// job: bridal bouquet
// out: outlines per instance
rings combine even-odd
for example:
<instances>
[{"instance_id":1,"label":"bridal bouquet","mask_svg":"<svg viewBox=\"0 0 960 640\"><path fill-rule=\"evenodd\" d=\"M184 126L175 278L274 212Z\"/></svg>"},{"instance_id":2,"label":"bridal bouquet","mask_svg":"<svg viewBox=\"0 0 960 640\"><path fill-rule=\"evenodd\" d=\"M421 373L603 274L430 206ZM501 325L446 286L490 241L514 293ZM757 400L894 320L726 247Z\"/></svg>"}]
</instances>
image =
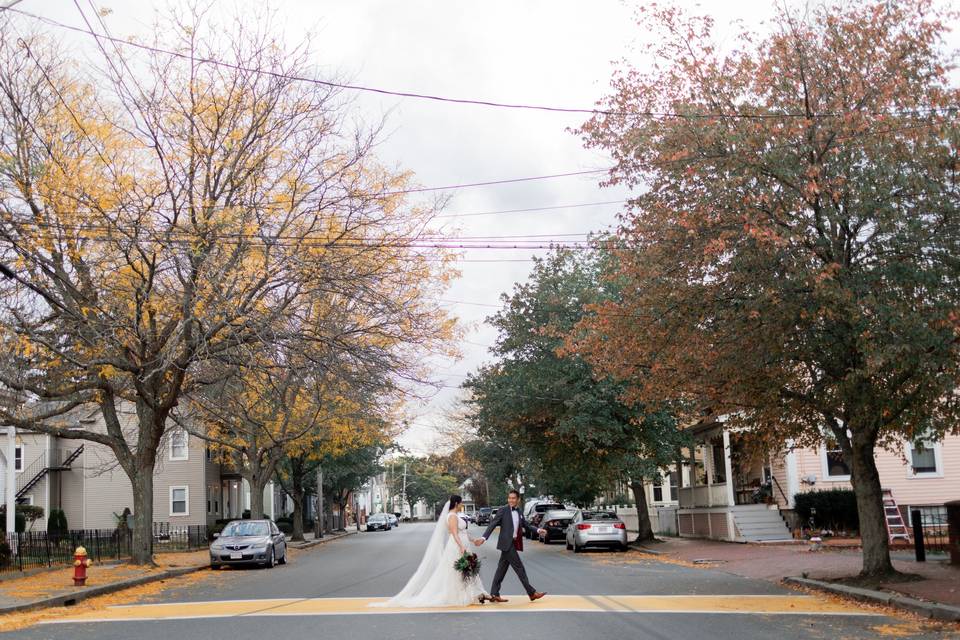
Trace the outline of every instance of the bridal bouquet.
<instances>
[{"instance_id":1,"label":"bridal bouquet","mask_svg":"<svg viewBox=\"0 0 960 640\"><path fill-rule=\"evenodd\" d=\"M481 562L476 554L465 551L460 558L454 562L454 569L460 573L463 580L468 581L478 575Z\"/></svg>"}]
</instances>

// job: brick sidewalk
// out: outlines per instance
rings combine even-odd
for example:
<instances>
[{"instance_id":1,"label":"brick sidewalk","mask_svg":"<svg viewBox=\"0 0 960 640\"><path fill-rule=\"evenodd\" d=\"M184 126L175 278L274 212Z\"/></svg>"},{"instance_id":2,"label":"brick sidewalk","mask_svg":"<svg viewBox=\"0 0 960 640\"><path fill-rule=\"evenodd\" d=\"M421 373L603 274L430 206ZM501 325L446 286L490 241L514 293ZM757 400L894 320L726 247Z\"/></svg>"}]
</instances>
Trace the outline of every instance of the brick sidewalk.
<instances>
[{"instance_id":1,"label":"brick sidewalk","mask_svg":"<svg viewBox=\"0 0 960 640\"><path fill-rule=\"evenodd\" d=\"M806 575L811 578L828 580L856 575L861 567L861 555L859 550L827 548L817 552L811 552L806 545L777 545L743 544L694 539L669 538L663 543L648 546L653 551L684 562L707 561L715 568L741 576L778 582L785 577ZM923 576L924 580L915 582L882 584L881 588L933 602L960 606L960 567L951 566L942 561L936 560L920 563L913 561L911 556L902 552L894 552L894 566L899 571Z\"/></svg>"}]
</instances>

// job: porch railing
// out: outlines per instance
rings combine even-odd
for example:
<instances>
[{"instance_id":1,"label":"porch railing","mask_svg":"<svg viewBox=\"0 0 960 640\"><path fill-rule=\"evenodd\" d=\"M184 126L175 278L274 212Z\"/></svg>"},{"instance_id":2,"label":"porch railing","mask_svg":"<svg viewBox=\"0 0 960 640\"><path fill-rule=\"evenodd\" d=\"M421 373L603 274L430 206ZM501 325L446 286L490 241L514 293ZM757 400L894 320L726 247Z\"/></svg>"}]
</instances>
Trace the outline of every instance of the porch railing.
<instances>
[{"instance_id":1,"label":"porch railing","mask_svg":"<svg viewBox=\"0 0 960 640\"><path fill-rule=\"evenodd\" d=\"M711 506L729 506L726 483L717 485L686 487L680 488L680 502L682 506L710 507Z\"/></svg>"}]
</instances>

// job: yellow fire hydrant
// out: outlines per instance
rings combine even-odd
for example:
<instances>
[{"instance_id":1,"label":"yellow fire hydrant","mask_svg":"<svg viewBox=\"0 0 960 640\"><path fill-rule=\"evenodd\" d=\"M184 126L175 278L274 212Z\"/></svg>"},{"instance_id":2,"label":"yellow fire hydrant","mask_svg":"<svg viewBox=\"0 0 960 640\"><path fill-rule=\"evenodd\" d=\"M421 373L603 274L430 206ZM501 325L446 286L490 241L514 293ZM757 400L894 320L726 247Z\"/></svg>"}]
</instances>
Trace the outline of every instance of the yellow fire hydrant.
<instances>
[{"instance_id":1,"label":"yellow fire hydrant","mask_svg":"<svg viewBox=\"0 0 960 640\"><path fill-rule=\"evenodd\" d=\"M87 568L92 565L92 561L87 556L87 552L85 548L81 546L75 550L74 559L74 574L73 578L75 586L85 586L85 582L87 578Z\"/></svg>"}]
</instances>

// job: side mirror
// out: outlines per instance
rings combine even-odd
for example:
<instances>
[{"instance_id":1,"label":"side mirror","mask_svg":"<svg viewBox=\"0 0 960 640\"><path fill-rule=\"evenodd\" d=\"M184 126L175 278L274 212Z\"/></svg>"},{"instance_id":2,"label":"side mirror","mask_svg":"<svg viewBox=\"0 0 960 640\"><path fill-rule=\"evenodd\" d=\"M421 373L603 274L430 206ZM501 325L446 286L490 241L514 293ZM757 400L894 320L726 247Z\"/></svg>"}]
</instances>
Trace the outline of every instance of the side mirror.
<instances>
[{"instance_id":1,"label":"side mirror","mask_svg":"<svg viewBox=\"0 0 960 640\"><path fill-rule=\"evenodd\" d=\"M215 539L219 538L221 534L217 532L216 532L214 533L213 534L213 538Z\"/></svg>"}]
</instances>

